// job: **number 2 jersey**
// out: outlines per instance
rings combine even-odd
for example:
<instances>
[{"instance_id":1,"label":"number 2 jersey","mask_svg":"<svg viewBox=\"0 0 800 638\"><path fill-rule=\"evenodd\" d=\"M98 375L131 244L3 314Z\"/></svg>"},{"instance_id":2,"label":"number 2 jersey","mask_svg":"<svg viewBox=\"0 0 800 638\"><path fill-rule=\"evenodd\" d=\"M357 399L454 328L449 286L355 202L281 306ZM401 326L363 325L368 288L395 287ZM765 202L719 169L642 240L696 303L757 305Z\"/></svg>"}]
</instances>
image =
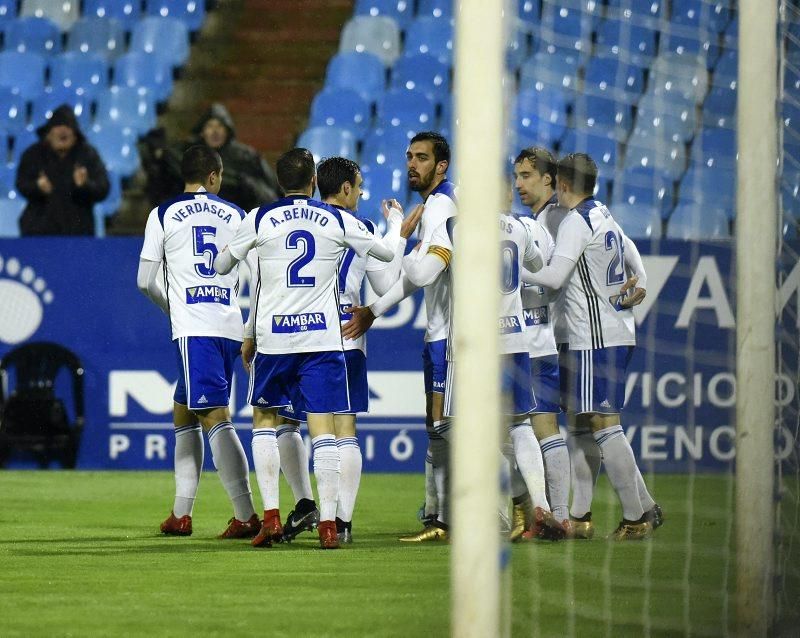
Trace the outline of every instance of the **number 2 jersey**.
<instances>
[{"instance_id":1,"label":"number 2 jersey","mask_svg":"<svg viewBox=\"0 0 800 638\"><path fill-rule=\"evenodd\" d=\"M239 284L238 268L224 276L213 270L213 261L217 254L234 236L246 214L241 208L210 193L201 191L196 193L186 193L165 202L151 211L147 221L141 258L155 262L163 262L172 334L172 339L189 336L220 337L243 341L243 322L237 299Z\"/></svg>"},{"instance_id":2,"label":"number 2 jersey","mask_svg":"<svg viewBox=\"0 0 800 638\"><path fill-rule=\"evenodd\" d=\"M228 247L234 257L241 260L253 246L258 253L258 277L254 302L256 343L258 352L265 354L281 354L343 350L340 324L339 263L347 247L352 248L358 257L365 257L377 239L362 222L330 205L313 199L294 197L280 199L274 203L251 211Z\"/></svg>"},{"instance_id":3,"label":"number 2 jersey","mask_svg":"<svg viewBox=\"0 0 800 638\"><path fill-rule=\"evenodd\" d=\"M620 308L615 302L626 276L622 231L605 205L595 199L589 198L584 200L571 211L560 224L553 257L562 256L576 263L575 269L565 285L565 315L569 336L569 346L571 350L597 349L615 346L635 345L635 326L633 310Z\"/></svg>"}]
</instances>

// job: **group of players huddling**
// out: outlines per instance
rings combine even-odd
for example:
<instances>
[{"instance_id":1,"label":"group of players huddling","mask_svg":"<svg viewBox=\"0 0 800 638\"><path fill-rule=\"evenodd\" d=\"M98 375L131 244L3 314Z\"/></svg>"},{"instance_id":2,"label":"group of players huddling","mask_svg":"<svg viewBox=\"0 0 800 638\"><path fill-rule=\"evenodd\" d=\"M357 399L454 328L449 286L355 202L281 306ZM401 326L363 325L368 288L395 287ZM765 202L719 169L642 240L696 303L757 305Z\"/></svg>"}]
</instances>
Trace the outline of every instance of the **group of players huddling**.
<instances>
[{"instance_id":1,"label":"group of players huddling","mask_svg":"<svg viewBox=\"0 0 800 638\"><path fill-rule=\"evenodd\" d=\"M185 193L153 209L148 219L137 279L139 289L168 314L179 363L174 402L176 493L172 511L159 529L167 535L191 535L193 509L203 462L203 429L207 434L215 466L235 512L220 538L251 538L254 547L267 547L317 527L321 546L330 550L352 541L352 519L363 463L356 433L356 414L369 410L365 334L376 318L422 287L427 315L423 359L428 447L423 531L400 539L411 543L448 539L449 442L451 434L454 349L448 339L452 326L450 275L457 215L456 186L446 178L451 154L446 140L436 132L421 132L411 139L406 154L409 187L423 199L406 217L397 200L382 201L386 233L356 215L363 180L357 163L335 156L316 165L308 149L294 148L279 158L275 169L285 197L248 212L217 197L224 171L218 153L200 144L187 150L182 161ZM499 328L508 437L501 451L510 475L513 506L510 539L592 538L594 531L590 512L594 484L602 462L622 504L623 520L611 536L619 540L646 538L662 523L661 510L649 494L620 423L626 369L636 340L632 306L644 299L646 284L640 255L603 204L592 197L598 168L586 154L570 154L558 162L543 148L523 149L514 162L514 186L532 217L500 212L502 273ZM234 361L240 353L249 377L248 401L253 408L252 451L257 481L264 505L262 519L255 513L246 458L228 409ZM251 274L251 310L245 325L238 307L239 262L245 260ZM297 505L282 525L278 505L279 476L282 471ZM312 494L306 449L300 435L300 422L306 422L311 439L319 507ZM364 277L379 298L370 306L360 305ZM558 427L557 414L566 409L569 449ZM406 256L406 242L416 230L418 242Z\"/></svg>"}]
</instances>

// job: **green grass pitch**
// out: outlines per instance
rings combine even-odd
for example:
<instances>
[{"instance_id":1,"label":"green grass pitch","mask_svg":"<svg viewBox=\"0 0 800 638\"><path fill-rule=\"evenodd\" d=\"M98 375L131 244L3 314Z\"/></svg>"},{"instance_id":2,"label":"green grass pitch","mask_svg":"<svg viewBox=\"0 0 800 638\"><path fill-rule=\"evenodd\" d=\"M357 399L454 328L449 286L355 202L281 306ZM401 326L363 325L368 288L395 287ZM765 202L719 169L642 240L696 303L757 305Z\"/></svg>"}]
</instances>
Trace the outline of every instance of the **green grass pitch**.
<instances>
[{"instance_id":1,"label":"green grass pitch","mask_svg":"<svg viewBox=\"0 0 800 638\"><path fill-rule=\"evenodd\" d=\"M218 541L214 536L224 528L231 511L217 476L205 472L194 514L194 535L189 538L166 538L157 533L158 524L169 512L174 488L170 472L53 472L3 471L0 482L0 636L158 635L369 636L446 636L449 628L448 564L450 551L447 544L408 545L397 542L398 535L419 529L415 516L423 494L422 475L364 475L356 511L353 545L331 553L318 549L316 535L302 534L293 544L255 551L247 541ZM602 476L593 508L599 538L591 541L521 543L510 548L510 605L513 636L723 636L733 615L732 478L722 475L673 476L655 475L648 480L665 512L666 523L651 541L622 544L601 540L619 521L619 506ZM289 489L282 485L282 516L290 511Z\"/></svg>"}]
</instances>

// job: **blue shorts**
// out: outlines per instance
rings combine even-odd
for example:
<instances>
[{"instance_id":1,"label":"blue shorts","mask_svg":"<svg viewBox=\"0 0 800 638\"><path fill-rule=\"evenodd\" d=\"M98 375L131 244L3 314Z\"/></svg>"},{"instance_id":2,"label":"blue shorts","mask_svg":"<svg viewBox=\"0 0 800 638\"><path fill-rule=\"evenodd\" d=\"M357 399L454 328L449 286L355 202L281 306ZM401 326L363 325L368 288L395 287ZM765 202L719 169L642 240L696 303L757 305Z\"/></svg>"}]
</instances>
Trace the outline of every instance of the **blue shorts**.
<instances>
[{"instance_id":1,"label":"blue shorts","mask_svg":"<svg viewBox=\"0 0 800 638\"><path fill-rule=\"evenodd\" d=\"M444 339L431 342L426 342L422 357L423 361L424 385L426 395L431 392L444 393L447 376L447 371L448 363L446 358L447 346L447 340Z\"/></svg>"},{"instance_id":2,"label":"blue shorts","mask_svg":"<svg viewBox=\"0 0 800 638\"><path fill-rule=\"evenodd\" d=\"M347 368L347 379L350 401L350 409L339 413L352 414L368 412L369 402L369 390L367 376L366 356L360 349L344 350L344 355ZM288 406L279 410L279 415L296 421L304 422L307 420L305 411L295 410L293 406Z\"/></svg>"},{"instance_id":3,"label":"blue shorts","mask_svg":"<svg viewBox=\"0 0 800 638\"><path fill-rule=\"evenodd\" d=\"M567 407L574 414L589 413L614 414L622 411L625 397L626 371L634 349L634 346L619 346L590 350L570 350L565 354L567 358L568 382Z\"/></svg>"},{"instance_id":4,"label":"blue shorts","mask_svg":"<svg viewBox=\"0 0 800 638\"><path fill-rule=\"evenodd\" d=\"M535 413L561 413L561 393L558 355L549 355L547 356L531 358L532 388L536 404Z\"/></svg>"},{"instance_id":5,"label":"blue shorts","mask_svg":"<svg viewBox=\"0 0 800 638\"><path fill-rule=\"evenodd\" d=\"M182 337L175 340L179 374L174 396L175 403L187 406L191 411L221 407L228 407L235 359L240 354L241 342L221 337Z\"/></svg>"},{"instance_id":6,"label":"blue shorts","mask_svg":"<svg viewBox=\"0 0 800 638\"><path fill-rule=\"evenodd\" d=\"M515 353L501 355L501 390L503 397L504 415L528 415L536 409L537 403L532 391L531 374L531 360L528 353Z\"/></svg>"},{"instance_id":7,"label":"blue shorts","mask_svg":"<svg viewBox=\"0 0 800 638\"><path fill-rule=\"evenodd\" d=\"M284 354L267 354L257 353L251 370L248 398L250 405L260 408L277 408L291 406L295 414L300 412L321 413L345 412L350 410L346 364L343 352L337 351Z\"/></svg>"}]
</instances>

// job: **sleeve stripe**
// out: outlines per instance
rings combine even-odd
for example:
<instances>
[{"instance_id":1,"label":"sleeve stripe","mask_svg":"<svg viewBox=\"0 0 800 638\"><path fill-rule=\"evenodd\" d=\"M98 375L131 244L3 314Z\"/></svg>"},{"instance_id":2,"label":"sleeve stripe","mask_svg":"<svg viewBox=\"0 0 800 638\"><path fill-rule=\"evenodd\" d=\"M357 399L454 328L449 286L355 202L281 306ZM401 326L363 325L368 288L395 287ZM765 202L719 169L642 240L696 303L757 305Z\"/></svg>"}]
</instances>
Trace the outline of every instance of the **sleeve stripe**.
<instances>
[{"instance_id":1,"label":"sleeve stripe","mask_svg":"<svg viewBox=\"0 0 800 638\"><path fill-rule=\"evenodd\" d=\"M442 247L438 246L433 246L428 249L428 254L432 254L440 258L445 264L445 266L449 266L451 258L451 251Z\"/></svg>"}]
</instances>

